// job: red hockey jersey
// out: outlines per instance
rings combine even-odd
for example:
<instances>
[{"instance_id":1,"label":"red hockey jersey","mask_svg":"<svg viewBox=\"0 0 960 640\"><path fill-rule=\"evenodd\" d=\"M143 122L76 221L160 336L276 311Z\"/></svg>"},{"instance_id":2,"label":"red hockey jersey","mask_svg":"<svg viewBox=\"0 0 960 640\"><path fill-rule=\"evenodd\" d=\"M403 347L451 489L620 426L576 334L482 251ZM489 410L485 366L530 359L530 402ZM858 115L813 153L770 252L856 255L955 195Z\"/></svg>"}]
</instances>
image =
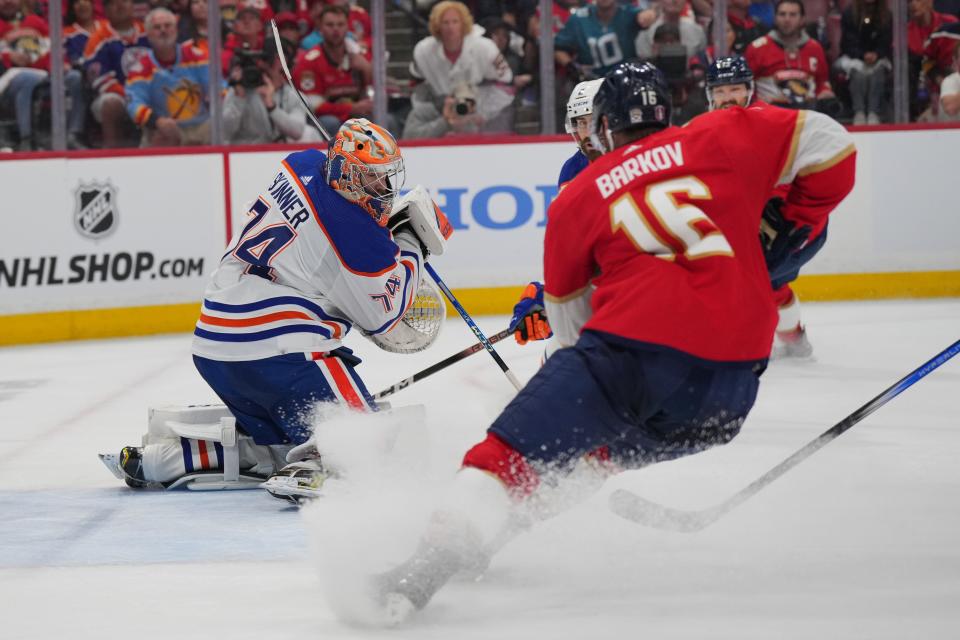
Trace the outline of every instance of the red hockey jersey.
<instances>
[{"instance_id":1,"label":"red hockey jersey","mask_svg":"<svg viewBox=\"0 0 960 640\"><path fill-rule=\"evenodd\" d=\"M833 120L821 114L761 105L715 111L698 117L683 128L672 127L607 154L588 166L550 205L546 230L544 265L547 311L561 346L572 345L584 328L671 348L711 361L744 362L768 358L778 317L770 292L770 281L758 239L761 212L775 185L792 182L786 204L792 218L812 223L822 221L853 187L855 152L851 136Z\"/></svg>"},{"instance_id":2,"label":"red hockey jersey","mask_svg":"<svg viewBox=\"0 0 960 640\"><path fill-rule=\"evenodd\" d=\"M353 103L366 97L366 90L369 83L365 71L358 68L359 55L347 53L341 64L337 65L328 57L322 45L318 45L300 56L295 64L292 74L293 80L298 89L309 96L317 115L334 115L342 121L351 116Z\"/></svg>"},{"instance_id":3,"label":"red hockey jersey","mask_svg":"<svg viewBox=\"0 0 960 640\"><path fill-rule=\"evenodd\" d=\"M753 41L745 50L744 55L755 77L757 96L764 101L775 104L805 105L825 91L832 90L829 81L829 68L822 46L816 41L803 34L800 45L796 51L787 51L776 37L776 32L772 31L769 34Z\"/></svg>"}]
</instances>

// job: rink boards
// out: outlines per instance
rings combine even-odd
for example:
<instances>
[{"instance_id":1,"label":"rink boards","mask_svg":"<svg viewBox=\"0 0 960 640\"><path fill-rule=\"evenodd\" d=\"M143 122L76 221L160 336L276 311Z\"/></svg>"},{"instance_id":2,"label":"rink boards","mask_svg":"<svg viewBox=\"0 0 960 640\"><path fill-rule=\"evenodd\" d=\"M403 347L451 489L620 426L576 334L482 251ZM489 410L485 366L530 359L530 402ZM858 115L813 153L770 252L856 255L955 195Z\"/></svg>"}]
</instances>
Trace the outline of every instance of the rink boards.
<instances>
[{"instance_id":1,"label":"rink boards","mask_svg":"<svg viewBox=\"0 0 960 640\"><path fill-rule=\"evenodd\" d=\"M0 344L115 336L189 330L195 320L203 288L233 231L243 228L250 202L269 185L289 147L222 148L192 152L142 152L11 155L0 160L0 185L5 196L5 226L0 252ZM828 243L797 284L805 300L946 296L960 296L960 217L955 215L955 150L960 147L960 127L854 132L859 153L857 187L831 218ZM457 144L406 144L407 187L420 183L429 189L456 229L447 253L433 263L472 314L508 312L524 282L540 277L546 210L557 192L556 175L574 147L566 138L515 138L459 140Z\"/></svg>"}]
</instances>

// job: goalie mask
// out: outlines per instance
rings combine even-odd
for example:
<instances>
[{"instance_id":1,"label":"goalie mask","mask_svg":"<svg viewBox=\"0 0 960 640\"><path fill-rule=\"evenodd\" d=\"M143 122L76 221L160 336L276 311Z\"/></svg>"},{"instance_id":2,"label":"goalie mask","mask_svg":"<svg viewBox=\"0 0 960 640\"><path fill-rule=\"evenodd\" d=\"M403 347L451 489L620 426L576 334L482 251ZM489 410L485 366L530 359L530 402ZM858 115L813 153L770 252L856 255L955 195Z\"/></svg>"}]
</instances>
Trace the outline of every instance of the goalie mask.
<instances>
[{"instance_id":1,"label":"goalie mask","mask_svg":"<svg viewBox=\"0 0 960 640\"><path fill-rule=\"evenodd\" d=\"M327 182L344 198L357 204L371 215L380 226L386 225L395 197L399 194L404 182L404 164L398 144L392 135L385 129L363 118L355 118L344 121L329 148L327 164Z\"/></svg>"}]
</instances>

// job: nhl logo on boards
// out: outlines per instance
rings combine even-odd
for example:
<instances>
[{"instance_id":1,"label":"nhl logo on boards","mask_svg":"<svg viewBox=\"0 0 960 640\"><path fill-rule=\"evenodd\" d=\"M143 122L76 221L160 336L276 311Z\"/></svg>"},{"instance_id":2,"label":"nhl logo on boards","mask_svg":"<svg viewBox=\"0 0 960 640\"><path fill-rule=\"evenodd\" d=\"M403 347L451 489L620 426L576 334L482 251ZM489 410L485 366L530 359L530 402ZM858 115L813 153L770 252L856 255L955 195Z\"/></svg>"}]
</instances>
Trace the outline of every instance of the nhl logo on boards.
<instances>
[{"instance_id":1,"label":"nhl logo on boards","mask_svg":"<svg viewBox=\"0 0 960 640\"><path fill-rule=\"evenodd\" d=\"M93 183L88 185L81 182L75 191L74 225L80 234L88 238L97 239L107 236L115 230L118 223L118 212L116 204L116 193L114 187L109 183Z\"/></svg>"}]
</instances>

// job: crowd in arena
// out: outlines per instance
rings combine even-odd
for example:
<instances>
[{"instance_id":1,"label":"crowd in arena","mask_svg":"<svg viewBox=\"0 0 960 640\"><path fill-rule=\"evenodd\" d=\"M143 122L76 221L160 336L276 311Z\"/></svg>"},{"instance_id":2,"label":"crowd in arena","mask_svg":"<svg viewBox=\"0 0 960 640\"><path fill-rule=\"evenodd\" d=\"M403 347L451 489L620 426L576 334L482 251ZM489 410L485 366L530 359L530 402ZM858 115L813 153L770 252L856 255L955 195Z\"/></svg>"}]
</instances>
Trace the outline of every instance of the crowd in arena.
<instances>
[{"instance_id":1,"label":"crowd in arena","mask_svg":"<svg viewBox=\"0 0 960 640\"><path fill-rule=\"evenodd\" d=\"M62 0L67 148L198 145L210 143L207 0ZM540 106L539 45L541 17L537 0L442 0L438 2L395 0L387 5L409 23L407 52L388 41L388 128L402 138L434 138L460 134L535 132ZM369 12L350 0L220 0L223 138L229 145L320 140L283 74L278 53L286 59L296 84L328 132L350 117L373 116L372 28ZM727 0L726 49L743 55L753 70L760 99L790 107L816 108L843 122L858 125L892 122L893 18L888 0ZM675 123L680 124L705 111L704 71L714 57L713 0L553 0L556 104L560 112L573 86L628 60L650 60L667 75L673 95ZM47 0L0 0L0 147L16 150L50 149L50 35ZM911 121L959 121L960 113L960 0L907 0L908 94ZM269 20L275 19L283 39L280 53L270 33Z\"/></svg>"}]
</instances>

